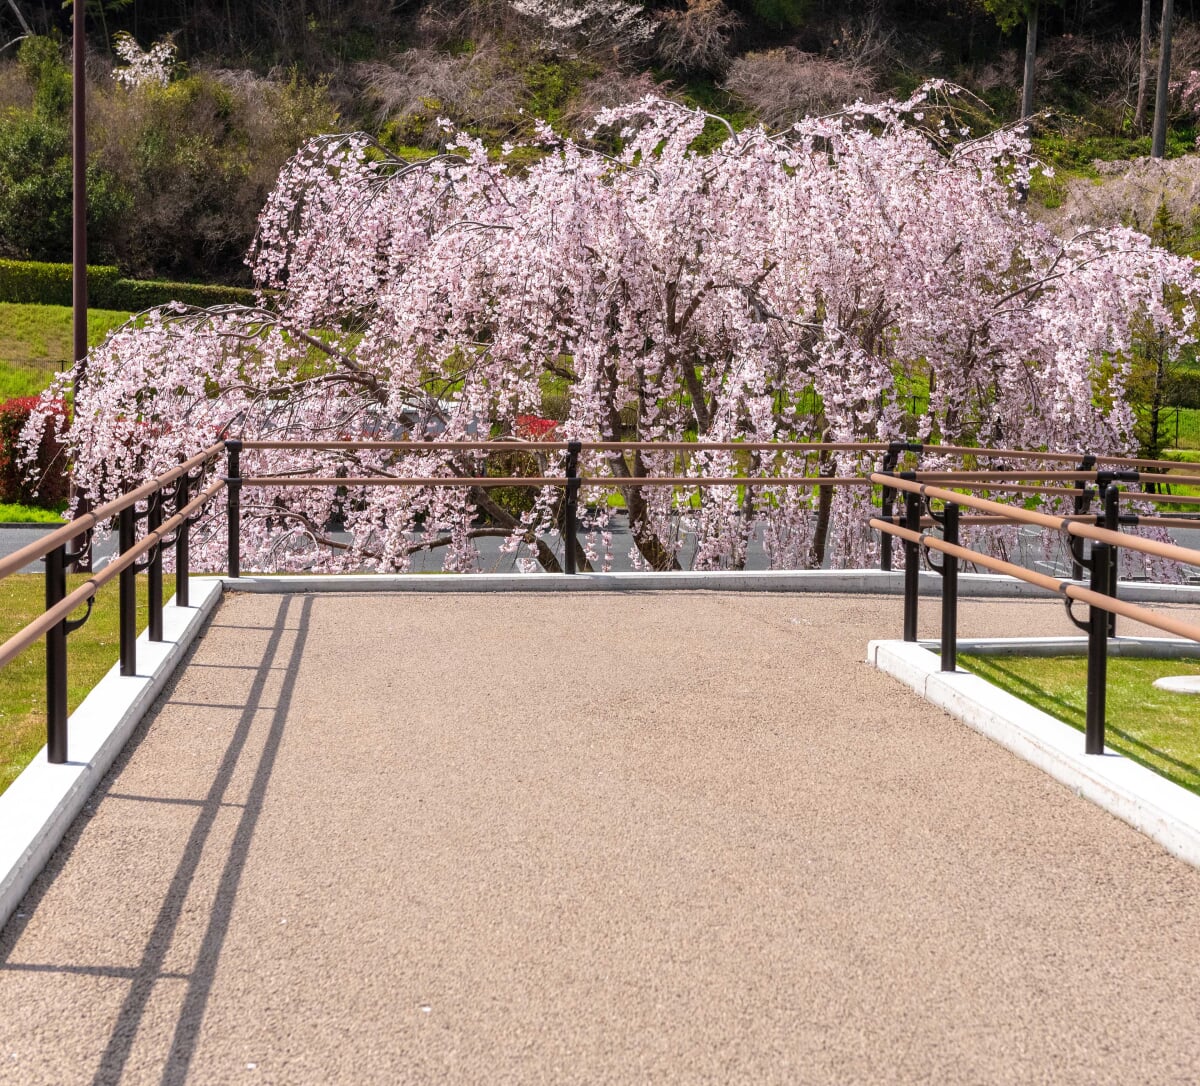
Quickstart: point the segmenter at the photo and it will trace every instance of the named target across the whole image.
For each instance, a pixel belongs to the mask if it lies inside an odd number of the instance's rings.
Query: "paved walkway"
[[[803,1082],[1195,1082],[1200,1076],[1200,873],[861,663],[867,639],[899,631],[900,601],[891,598],[676,593],[632,595],[228,596],[183,672],[0,938],[0,1083]],[[1070,632],[1058,603],[963,601],[963,635]]]

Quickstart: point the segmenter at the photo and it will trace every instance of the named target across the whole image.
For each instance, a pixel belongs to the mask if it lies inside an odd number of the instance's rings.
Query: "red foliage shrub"
[[[18,439],[33,409],[38,404],[38,397],[21,397],[8,400],[0,405],[0,502],[14,502],[51,508],[66,500],[69,486],[66,455],[56,436],[53,425],[46,425],[35,464],[26,468],[22,461]],[[60,416],[66,413],[65,404],[57,403],[54,412]]]

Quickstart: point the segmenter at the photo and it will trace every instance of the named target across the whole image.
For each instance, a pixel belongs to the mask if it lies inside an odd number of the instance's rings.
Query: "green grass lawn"
[[[72,353],[72,312],[69,307],[26,304],[0,303],[0,399],[37,394],[44,388],[54,374],[69,363]],[[109,331],[125,322],[130,314],[109,310],[90,310],[88,317],[88,342],[91,347],[102,342]]]
[[[41,523],[61,526],[64,522],[63,518],[57,511],[16,503],[8,503],[0,502],[0,524],[13,523]]]
[[[46,742],[45,703],[45,651],[43,638],[0,671],[0,792],[4,791]],[[72,712],[117,660],[119,654],[117,584],[116,579],[99,590],[92,615],[85,625],[68,637],[68,709]],[[44,610],[44,579],[38,574],[17,574],[0,581],[0,642],[5,641]],[[138,578],[138,630],[144,629],[147,619],[146,581]],[[174,575],[164,575],[164,600],[174,593]],[[68,577],[69,591],[87,579],[85,574]]]
[[[1144,659],[1113,657],[1108,662],[1106,740],[1109,746],[1187,789],[1200,793],[1200,696],[1170,693],[1152,687],[1153,680],[1167,675],[1200,675],[1200,661]],[[959,656],[961,666],[1083,732],[1086,719],[1086,657]]]

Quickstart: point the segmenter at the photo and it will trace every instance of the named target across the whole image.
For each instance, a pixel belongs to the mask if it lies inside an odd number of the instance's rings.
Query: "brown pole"
[[[85,28],[86,0],[75,0],[73,8],[72,104],[73,234],[72,257],[73,361],[75,365],[74,398],[77,403],[86,378],[88,297],[87,292],[87,186],[86,83],[85,72],[86,50]],[[73,569],[78,572],[91,572],[91,532],[75,539],[70,555]],[[86,512],[86,501],[75,512]]]
[[[86,53],[84,4],[76,0],[73,13],[72,150],[73,172],[73,261],[72,284],[73,314],[73,361],[81,368],[77,371],[76,386],[83,383],[87,349],[87,184],[86,98],[85,65]]]

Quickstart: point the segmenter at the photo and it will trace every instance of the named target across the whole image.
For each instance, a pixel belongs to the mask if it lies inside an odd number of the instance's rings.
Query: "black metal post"
[[[884,531],[881,538],[880,570],[886,572],[892,570],[893,558],[892,536]],[[890,521],[894,513],[895,488],[884,486],[881,493],[881,520]],[[901,442],[892,442],[884,456],[880,469],[882,473],[890,473],[895,470],[901,450]]]
[[[232,578],[240,577],[240,496],[242,481],[240,470],[240,454],[243,443],[238,439],[228,439],[224,442],[227,453],[227,469],[226,482],[228,498],[227,508],[228,522],[228,575]]]
[[[958,558],[943,552],[942,561],[941,670],[945,672],[954,672],[957,667],[957,576]],[[942,524],[943,541],[957,546],[959,540],[959,506],[949,502],[945,507]]]
[[[1106,488],[1104,494],[1104,528],[1114,531],[1119,531],[1119,506],[1120,490],[1116,485],[1110,483]],[[1119,562],[1118,553],[1114,550],[1109,563],[1109,573],[1105,592],[1116,599]],[[1108,613],[1108,636],[1116,636],[1116,613]]]
[[[905,540],[904,545],[905,562],[904,579],[904,624],[903,640],[913,642],[917,640],[918,595],[919,587],[919,544]],[[907,493],[905,505],[905,527],[912,532],[920,532],[922,500],[919,494]]]
[[[119,573],[119,631],[120,675],[127,677],[136,675],[136,573],[132,564]],[[131,506],[119,512],[118,529],[119,554],[124,555],[135,543],[135,509]]]
[[[1108,619],[1108,613],[1100,607],[1091,606],[1089,616],[1088,661],[1087,672],[1085,753],[1090,754],[1103,754],[1105,737]],[[1105,595],[1114,548],[1104,543],[1093,543],[1091,555],[1091,590]]]
[[[189,526],[186,520],[176,530],[175,544],[176,588],[175,601],[177,607],[189,607]],[[185,473],[178,481],[176,486],[174,506],[177,515],[189,502],[191,480]]]
[[[47,747],[47,761],[53,764],[64,764],[67,760],[67,664],[66,653],[67,621],[65,617],[46,633]],[[66,595],[66,547],[60,546],[47,554],[45,560],[46,571],[45,600],[47,609],[57,605]]]
[[[1077,480],[1074,485],[1080,493],[1074,500],[1073,512],[1077,515],[1085,514],[1090,506],[1093,493],[1089,485],[1081,480]],[[1083,456],[1076,470],[1083,472],[1091,472],[1096,466],[1096,455],[1088,453]],[[1077,560],[1073,559],[1072,564],[1072,580],[1079,580],[1083,579],[1083,567]]]
[[[582,446],[580,441],[569,441],[565,467],[567,482],[564,499],[564,525],[563,530],[564,552],[564,570],[567,575],[577,574],[576,554],[578,498],[581,482],[578,475],[578,461]]]
[[[148,641],[163,641],[163,596],[162,573],[162,546],[155,544],[147,565],[148,605]],[[147,515],[147,533],[155,531],[161,526],[163,518],[162,511],[163,492],[160,490],[149,499]]]

